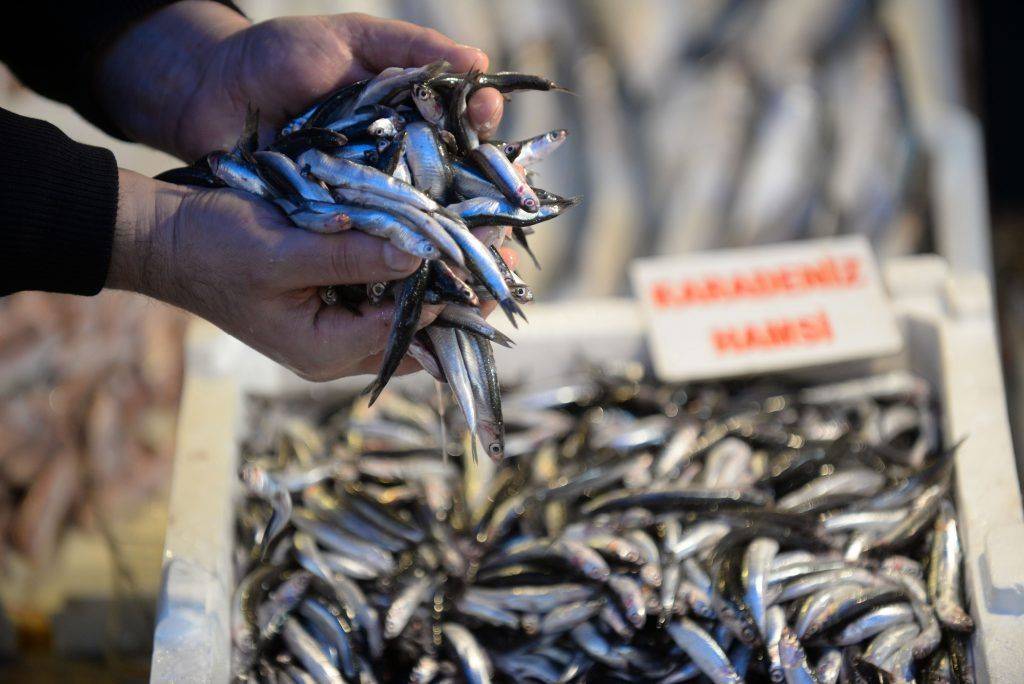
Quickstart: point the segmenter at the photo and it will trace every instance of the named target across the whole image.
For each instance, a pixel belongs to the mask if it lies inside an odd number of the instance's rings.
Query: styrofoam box
[[[968,599],[977,627],[973,650],[979,681],[1019,681],[1024,667],[1024,515],[1006,413],[998,350],[985,277],[952,277],[944,261],[936,257],[910,257],[888,265],[886,279],[905,341],[905,352],[893,357],[834,367],[801,370],[796,375],[817,382],[894,368],[906,368],[931,380],[942,403],[944,433],[948,442],[968,437],[957,453],[956,492],[965,545],[965,568]],[[365,378],[316,386],[304,382],[230,338],[200,324],[190,332],[187,375],[181,415],[152,668],[153,682],[227,682],[230,674],[230,599],[234,582],[231,569],[232,521],[238,439],[247,394],[273,395],[301,391],[331,393],[364,385]],[[639,310],[631,300],[601,300],[531,307],[530,324],[515,333],[516,349],[499,351],[498,366],[506,378],[551,380],[582,358],[598,361],[640,358],[645,354]]]

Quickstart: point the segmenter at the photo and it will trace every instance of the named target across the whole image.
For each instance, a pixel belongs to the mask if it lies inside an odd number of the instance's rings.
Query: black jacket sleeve
[[[18,4],[17,20],[11,15],[0,22],[0,58],[24,84],[44,96],[70,105],[85,118],[109,134],[122,139],[127,139],[97,103],[93,87],[96,62],[109,43],[135,22],[159,8],[172,4],[176,0],[127,0],[56,2],[45,0]],[[237,10],[229,0],[213,0]]]
[[[0,148],[0,296],[20,290],[31,289],[87,295],[96,294],[104,285],[109,265],[117,210],[118,184],[117,166],[113,154],[108,150],[75,142],[49,123],[20,116],[0,109],[0,138],[5,142]]]
[[[0,296],[31,289],[87,295],[98,293],[104,285],[109,267],[117,211],[118,179],[116,163],[111,151],[74,142],[49,123],[27,118],[0,109],[0,206]],[[93,88],[96,61],[110,42],[137,20],[175,0],[78,1],[57,3],[46,0],[18,4],[18,13],[0,22],[0,57],[22,82],[41,94],[70,105],[92,123],[114,136],[125,138],[98,105]],[[216,0],[237,10],[230,1]]]

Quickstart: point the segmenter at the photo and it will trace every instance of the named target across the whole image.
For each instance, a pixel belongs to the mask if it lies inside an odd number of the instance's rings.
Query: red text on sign
[[[794,293],[822,290],[849,289],[862,284],[862,265],[860,259],[853,257],[825,257],[812,263],[762,268],[728,275],[713,274],[701,277],[658,281],[651,286],[650,298],[656,308],[671,308],[731,301],[745,299],[758,299]]]
[[[713,329],[711,333],[711,342],[716,353],[720,356],[799,346],[808,346],[831,342],[834,338],[833,326],[826,312],[820,311],[811,315],[788,318],[771,319],[763,322],[751,323]]]

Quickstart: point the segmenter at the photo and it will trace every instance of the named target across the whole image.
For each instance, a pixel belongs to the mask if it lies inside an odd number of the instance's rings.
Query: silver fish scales
[[[268,667],[333,681],[333,672],[384,681],[684,681],[702,674],[713,681],[834,681],[852,666],[881,678],[923,677],[930,662],[964,662],[965,652],[946,653],[971,627],[960,588],[961,545],[949,491],[954,450],[932,443],[920,468],[893,448],[920,449],[916,439],[876,447],[856,411],[820,411],[876,403],[936,411],[927,394],[876,397],[868,377],[862,395],[774,383],[744,387],[702,383],[677,388],[639,377],[632,368],[588,367],[553,388],[519,388],[504,406],[510,437],[536,430],[537,406],[559,417],[537,442],[492,474],[474,462],[449,405],[439,407],[434,396],[386,390],[372,407],[362,398],[281,401],[272,410],[290,416],[291,430],[266,434],[274,425],[256,413],[243,468],[250,482],[255,467],[268,482],[240,504],[249,524],[239,528],[239,587],[234,621],[236,677],[261,682]],[[702,446],[687,457],[692,474],[680,470],[638,480],[637,469],[656,470],[664,444],[672,444],[678,430]],[[736,439],[765,460],[743,458],[743,467],[721,469],[714,445]],[[320,444],[320,453],[303,463],[268,456],[267,444],[289,455],[289,439]],[[291,496],[291,521],[280,530],[280,512],[259,494],[270,490]],[[305,489],[273,486],[276,476],[293,480],[302,466],[317,473]],[[825,443],[813,421],[842,413],[842,424]],[[810,493],[822,504],[797,510],[775,505]],[[447,445],[438,443],[430,411],[446,416]],[[252,620],[273,614],[273,625],[288,626],[288,639]],[[354,465],[326,468],[333,448]],[[665,433],[635,441],[627,436],[660,425]],[[867,540],[858,554],[849,553],[849,539],[859,534]],[[713,488],[700,471],[716,468]]]

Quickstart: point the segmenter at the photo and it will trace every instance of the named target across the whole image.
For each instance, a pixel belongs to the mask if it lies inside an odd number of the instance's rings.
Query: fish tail
[[[510,348],[515,346],[515,342],[511,338],[497,330],[494,330],[493,334],[493,338],[491,341],[505,347]]]
[[[499,304],[514,327],[518,328],[518,322],[515,317],[517,315],[521,317],[524,322],[529,322],[522,309],[514,299],[507,298],[499,301]]]
[[[516,241],[526,252],[537,269],[541,271],[541,267],[539,261],[529,245],[526,234],[521,227],[513,227],[513,237]]]
[[[379,397],[383,390],[387,382],[382,382],[380,377],[378,376],[374,381],[363,390],[362,390],[361,395],[369,395],[368,406],[372,406]]]

